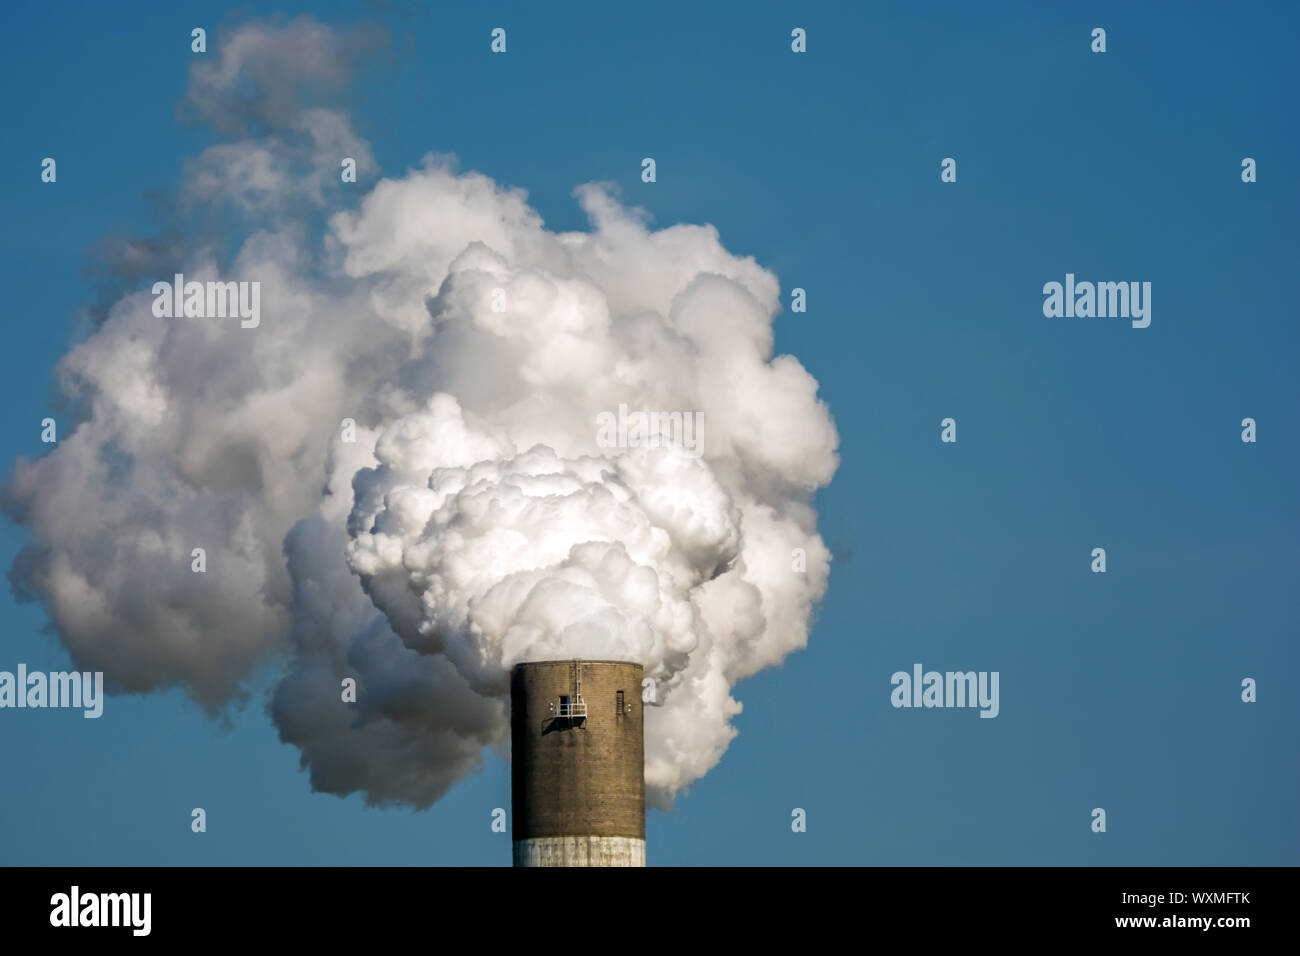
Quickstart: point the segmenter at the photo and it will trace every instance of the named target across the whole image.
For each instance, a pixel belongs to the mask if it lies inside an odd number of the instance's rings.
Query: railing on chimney
[[[561,703],[558,708],[557,716],[564,718],[583,717],[587,716],[586,703],[579,700],[567,704]]]
[[[581,660],[574,660],[574,687],[572,696],[562,696],[559,701],[552,700],[549,705],[549,715],[543,719],[543,727],[547,722],[559,719],[573,721],[584,721],[587,717],[587,706],[581,695],[581,674],[582,664]]]

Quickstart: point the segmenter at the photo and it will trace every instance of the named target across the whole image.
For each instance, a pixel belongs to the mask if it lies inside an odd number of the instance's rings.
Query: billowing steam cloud
[[[713,228],[682,225],[655,231],[598,185],[576,191],[591,231],[552,234],[520,193],[434,156],[402,176],[374,181],[374,160],[345,115],[307,101],[313,90],[342,86],[360,41],[303,19],[280,25],[251,24],[222,39],[210,64],[193,69],[187,111],[243,138],[212,146],[190,164],[178,209],[191,221],[222,223],[222,236],[112,243],[135,284],[58,366],[60,385],[81,410],[79,423],[41,460],[20,461],[6,493],[7,509],[32,535],[10,574],[19,595],[40,599],[76,661],[129,693],[179,685],[213,713],[246,695],[243,683],[261,663],[288,662],[269,706],[283,739],[299,747],[315,789],[425,807],[508,738],[507,668],[518,660],[583,656],[638,659],[656,683],[657,706],[647,708],[647,787],[659,806],[715,765],[734,735],[732,685],[805,645],[809,617],[827,582],[829,562],[808,499],[835,471],[837,434],[812,378],[792,356],[772,356],[778,280],[751,260],[727,253]],[[255,329],[226,318],[157,319],[147,283],[176,273],[194,280],[260,281],[262,320]],[[702,415],[698,446],[599,441],[599,421],[620,409]],[[338,183],[341,158],[357,160],[359,184]],[[357,679],[358,702],[341,703],[340,682]],[[193,548],[206,550],[206,573],[191,571]],[[230,222],[241,222],[242,242],[230,245]],[[793,569],[795,548],[806,554],[806,571]]]

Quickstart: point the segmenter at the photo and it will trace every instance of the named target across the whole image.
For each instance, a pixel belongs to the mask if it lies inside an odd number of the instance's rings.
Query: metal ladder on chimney
[[[582,661],[578,659],[574,661],[574,695],[572,705],[572,716],[584,718],[582,726],[585,728],[586,707],[582,697],[581,679]]]

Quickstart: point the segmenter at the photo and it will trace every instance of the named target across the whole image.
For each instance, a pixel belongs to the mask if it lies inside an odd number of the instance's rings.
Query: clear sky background
[[[40,419],[57,411],[50,370],[82,330],[97,285],[86,251],[112,232],[153,232],[151,197],[171,189],[209,134],[177,123],[194,25],[216,31],[254,15],[313,13],[324,23],[386,22],[395,39],[345,97],[385,174],[399,174],[433,149],[524,190],[551,230],[587,228],[572,188],[612,179],[660,225],[712,222],[729,250],[748,255],[808,296],[808,312],[778,317],[776,340],[818,379],[841,432],[841,469],[818,499],[822,532],[837,558],[807,650],[737,686],[739,735],[717,767],[647,826],[652,864],[1300,864],[1300,732],[1297,258],[1299,239],[1296,4],[535,3],[436,5],[409,13],[345,2],[258,4],[238,16],[219,3],[14,5],[0,34],[5,133],[0,151],[0,276],[7,304],[0,361],[0,435],[6,476],[16,455],[40,455]],[[74,711],[0,710],[0,864],[509,864],[509,836],[490,832],[491,809],[509,806],[509,767],[494,757],[428,812],[366,809],[361,799],[312,794],[293,747],[280,744],[263,704],[279,672],[271,663],[226,725],[210,721],[179,692],[112,700],[98,721]],[[1120,320],[1045,319],[1041,287],[1070,271],[1082,279],[1151,281],[1152,324],[1141,331]],[[927,669],[999,671],[1001,712],[892,709],[889,676],[920,661]],[[0,669],[70,666],[38,606],[18,602],[0,594]],[[21,528],[0,530],[0,560],[6,568],[25,540]],[[508,29],[508,55],[489,54],[489,30]],[[58,158],[58,184],[39,182],[41,157]],[[190,833],[190,808],[207,809],[208,833]],[[1108,573],[1090,573],[1091,548],[1107,548]],[[939,421],[957,419],[958,443],[941,444]],[[640,182],[641,157],[656,157],[658,182]],[[942,158],[958,160],[958,183],[940,183]],[[808,53],[790,53],[794,26],[808,30]],[[1090,52],[1090,29],[1106,28],[1108,52]],[[1090,832],[1092,807],[1107,809],[1107,833]],[[1258,703],[1240,701],[1242,678],[1258,680]],[[1258,421],[1258,443],[1240,441],[1242,418]],[[1257,160],[1258,183],[1241,183],[1240,161]],[[807,833],[790,831],[793,807],[807,810]]]

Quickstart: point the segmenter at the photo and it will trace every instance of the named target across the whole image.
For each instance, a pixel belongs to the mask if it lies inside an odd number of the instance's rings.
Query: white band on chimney
[[[532,838],[513,842],[514,866],[519,867],[645,867],[645,840],[640,838],[605,836],[565,836]]]

